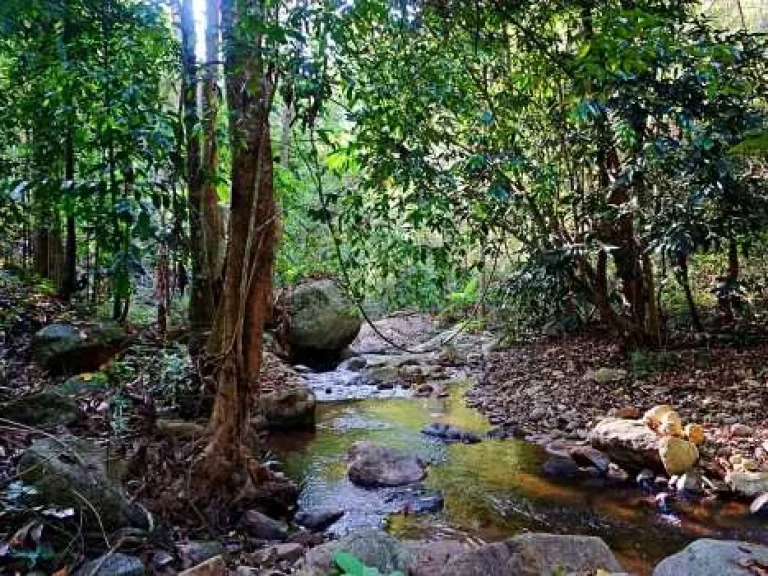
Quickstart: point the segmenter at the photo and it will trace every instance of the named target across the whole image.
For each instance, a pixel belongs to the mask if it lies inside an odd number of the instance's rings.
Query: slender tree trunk
[[[206,59],[205,78],[203,90],[203,112],[204,130],[203,153],[203,170],[204,184],[202,205],[203,235],[208,282],[214,306],[219,304],[223,272],[225,232],[218,196],[219,164],[218,120],[219,102],[219,87],[220,35],[221,19],[218,5],[220,0],[206,0]]]
[[[71,197],[66,216],[66,233],[65,266],[61,294],[65,299],[69,299],[76,290],[77,280],[77,251],[76,228],[74,198]],[[75,175],[75,156],[72,129],[70,128],[66,136],[65,145],[65,180],[68,182],[70,194],[73,192]]]
[[[688,256],[683,253],[679,253],[676,258],[677,262],[677,279],[684,292],[690,315],[693,328],[698,332],[702,332],[703,329],[698,311],[695,302],[690,282],[688,263]]]
[[[190,246],[192,265],[192,279],[189,309],[190,322],[195,329],[204,329],[210,327],[215,309],[206,260],[203,210],[203,196],[204,182],[202,168],[200,124],[200,116],[198,108],[198,69],[195,50],[197,38],[194,15],[194,0],[181,0],[180,11],[183,77],[182,97],[186,152],[186,173],[189,195]]]

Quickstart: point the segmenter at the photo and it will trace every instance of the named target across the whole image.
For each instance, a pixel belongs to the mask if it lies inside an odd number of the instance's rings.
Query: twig
[[[86,504],[96,517],[98,523],[102,533],[103,538],[108,548],[112,546],[111,545],[105,529],[100,515],[98,511],[90,501],[78,491],[72,488],[72,492],[79,498],[86,503]],[[95,573],[95,570],[90,573]]]

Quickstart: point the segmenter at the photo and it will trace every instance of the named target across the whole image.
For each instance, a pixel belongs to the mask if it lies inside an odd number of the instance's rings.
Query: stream
[[[386,390],[355,382],[347,373],[332,372],[304,374],[318,398],[316,431],[309,433],[293,433],[273,436],[269,448],[284,462],[286,474],[301,486],[300,509],[331,507],[345,510],[345,515],[328,530],[338,536],[363,527],[382,527],[399,538],[417,540],[459,539],[476,544],[501,540],[525,530],[600,536],[607,542],[626,569],[638,574],[650,574],[654,565],[664,557],[681,549],[698,537],[734,538],[768,542],[768,529],[749,516],[745,504],[717,500],[673,501],[673,514],[661,514],[652,495],[628,483],[614,488],[599,480],[576,483],[556,482],[542,476],[541,465],[548,457],[542,447],[522,440],[484,440],[477,444],[445,444],[420,433],[424,426],[433,422],[447,423],[482,435],[491,428],[483,415],[465,406],[463,396],[468,386],[467,380],[448,384],[444,398],[417,398],[399,387]],[[368,440],[414,452],[431,464],[424,487],[443,493],[444,507],[440,511],[418,515],[403,513],[403,488],[370,490],[355,486],[347,479],[345,457],[350,446],[357,440]]]

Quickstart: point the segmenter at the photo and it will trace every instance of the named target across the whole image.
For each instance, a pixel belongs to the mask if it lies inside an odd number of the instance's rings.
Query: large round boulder
[[[309,576],[326,576],[332,573],[335,567],[334,556],[342,552],[351,554],[368,567],[378,569],[381,574],[389,574],[395,571],[406,573],[413,558],[411,553],[406,546],[391,536],[380,530],[362,530],[353,533],[337,541],[333,541],[314,548],[306,555],[303,561],[303,572]]]
[[[700,539],[692,543],[680,552],[664,559],[654,570],[653,576],[753,576],[761,573],[768,564],[768,547],[739,541],[725,541],[709,539]]]
[[[424,479],[426,475],[426,464],[416,456],[401,450],[364,441],[359,441],[352,446],[348,456],[349,460],[348,475],[350,480],[355,484],[365,487],[389,487],[400,486],[417,483]]]
[[[96,371],[115,356],[128,339],[122,327],[111,321],[76,327],[68,324],[56,323],[46,326],[34,335],[32,343],[32,354],[36,363],[54,373],[62,373],[73,374]]]
[[[520,535],[506,541],[490,544],[460,555],[450,561],[440,576],[552,576],[560,574],[580,573],[617,573],[623,570],[605,543],[598,537],[534,533]]]
[[[326,279],[304,283],[294,288],[290,296],[289,313],[287,332],[284,337],[291,352],[295,357],[318,355],[338,355],[354,341],[360,330],[362,323],[359,313],[354,304],[347,299],[332,280]]]

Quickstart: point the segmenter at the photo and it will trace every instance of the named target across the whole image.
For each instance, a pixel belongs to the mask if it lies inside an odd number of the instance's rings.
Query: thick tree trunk
[[[243,44],[246,17],[252,20],[263,14],[264,8],[260,0],[249,0],[241,3],[234,0],[222,0],[222,26],[225,43],[225,62],[232,156],[231,195],[231,211],[222,299],[217,311],[215,327],[209,343],[209,350],[220,362],[216,397],[209,427],[211,439],[198,466],[202,492],[241,502],[257,497],[259,486],[269,475],[252,457],[253,439],[249,423],[249,416],[253,401],[258,396],[262,351],[262,340],[272,289],[272,269],[277,228],[273,180],[273,163],[270,139],[269,118],[274,89],[268,77],[259,48],[259,37]]]

